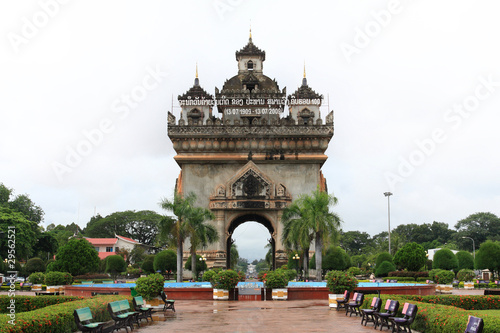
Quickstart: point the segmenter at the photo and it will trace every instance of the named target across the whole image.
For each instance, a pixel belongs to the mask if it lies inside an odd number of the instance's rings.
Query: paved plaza
[[[133,331],[140,333],[173,332],[279,332],[346,332],[350,333],[365,332],[374,332],[373,324],[369,323],[366,327],[360,325],[361,317],[345,317],[345,312],[329,309],[327,300],[279,301],[227,301],[177,300],[176,305],[176,312],[168,311],[165,315],[165,321],[153,323]]]

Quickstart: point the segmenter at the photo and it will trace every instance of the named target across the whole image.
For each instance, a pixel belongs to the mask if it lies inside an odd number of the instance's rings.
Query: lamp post
[[[297,252],[293,257],[292,259],[297,260],[296,267],[297,274],[298,274],[299,264],[300,257]],[[299,275],[299,279],[300,281],[300,277]]]
[[[201,261],[206,261],[207,260],[205,255],[203,255],[198,259]],[[202,275],[202,283],[203,281],[203,274]],[[202,274],[203,272],[204,271],[201,272]]]
[[[467,238],[472,240],[473,244],[473,251],[474,263],[475,261],[475,243],[473,238],[465,236],[461,237],[464,239]]]
[[[384,192],[384,194],[388,199],[388,234],[389,250],[389,254],[391,254],[391,241],[390,224],[390,196],[393,195],[391,192]]]

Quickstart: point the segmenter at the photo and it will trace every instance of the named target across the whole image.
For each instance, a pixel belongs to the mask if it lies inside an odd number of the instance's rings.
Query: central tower
[[[201,252],[206,255],[209,267],[229,267],[233,230],[242,223],[253,221],[263,224],[269,231],[273,255],[273,266],[277,268],[288,261],[281,241],[282,227],[280,222],[283,209],[301,194],[309,194],[319,187],[326,191],[326,182],[320,169],[327,159],[325,152],[333,135],[333,111],[329,112],[324,123],[319,112],[323,97],[308,86],[305,71],[301,86],[291,95],[286,96],[286,88],[280,89],[277,82],[262,73],[266,54],[254,44],[250,35],[248,43],[236,53],[238,73],[224,83],[221,90],[215,87],[215,97],[206,92],[201,86],[197,74],[193,86],[184,94],[177,97],[181,108],[179,121],[170,111],[168,115],[168,135],[177,154],[174,158],[182,170],[176,182],[176,191],[180,193],[194,192],[197,197],[197,205],[210,208],[217,218],[212,223],[219,230],[220,240]],[[212,115],[215,107],[219,116]],[[186,258],[190,254],[185,250]]]

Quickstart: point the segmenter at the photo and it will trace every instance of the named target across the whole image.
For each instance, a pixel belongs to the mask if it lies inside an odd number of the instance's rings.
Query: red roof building
[[[91,243],[94,247],[98,253],[100,260],[104,259],[108,256],[112,255],[116,255],[120,249],[125,249],[129,251],[133,249],[135,245],[143,245],[138,242],[130,238],[125,237],[121,236],[115,235],[116,238],[89,238],[85,237],[85,239]]]

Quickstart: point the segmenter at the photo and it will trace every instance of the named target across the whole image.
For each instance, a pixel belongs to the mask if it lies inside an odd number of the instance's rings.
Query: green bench
[[[164,303],[164,307],[163,310],[165,311],[168,309],[172,309],[175,313],[175,300],[171,300],[167,299],[167,296],[163,290],[160,293],[161,298]]]
[[[134,328],[133,324],[135,323],[140,327],[138,319],[139,312],[134,311],[130,311],[130,306],[128,300],[119,300],[121,301],[116,301],[108,303],[108,310],[112,319],[115,321],[113,331],[118,330],[124,327],[128,333],[128,327],[130,327],[132,331]]]
[[[133,298],[133,302],[134,308],[139,314],[138,318],[140,319],[144,318],[147,322],[148,320],[148,316],[153,322],[152,312],[152,308],[150,307],[146,307],[142,296],[138,296]]]
[[[86,308],[74,309],[74,315],[75,321],[77,328],[83,332],[102,332],[103,327],[105,323],[103,322],[95,322],[89,307],[84,307]]]

